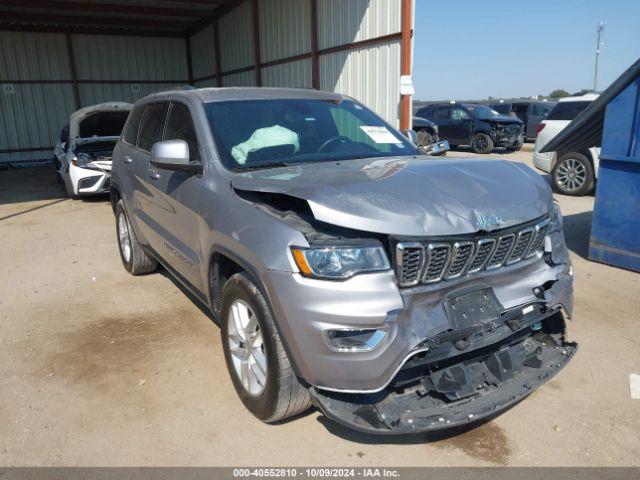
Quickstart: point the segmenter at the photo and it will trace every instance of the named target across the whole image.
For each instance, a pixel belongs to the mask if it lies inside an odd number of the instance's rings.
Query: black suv
[[[416,116],[428,119],[437,125],[440,138],[449,141],[450,146],[470,145],[475,153],[486,154],[491,152],[494,147],[503,147],[511,151],[516,151],[520,149],[524,141],[523,134],[523,122],[514,117],[502,115],[489,107],[483,105],[455,103],[457,104],[432,104],[418,110]]]

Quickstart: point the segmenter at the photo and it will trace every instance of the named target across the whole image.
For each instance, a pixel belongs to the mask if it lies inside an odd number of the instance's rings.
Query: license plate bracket
[[[445,298],[444,306],[448,318],[456,329],[465,329],[476,326],[498,321],[503,310],[502,306],[496,297],[492,288],[488,287],[462,293],[456,292],[452,295]]]

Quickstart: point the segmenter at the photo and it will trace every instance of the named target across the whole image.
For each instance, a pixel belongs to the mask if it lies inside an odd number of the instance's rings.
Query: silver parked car
[[[327,417],[358,430],[377,433],[416,432],[465,424],[495,414],[522,399],[555,374],[569,361],[577,347],[565,338],[565,320],[572,312],[572,269],[562,231],[562,218],[545,181],[525,165],[497,160],[437,158],[423,155],[407,138],[355,100],[338,94],[296,89],[231,88],[165,92],[137,101],[113,154],[112,199],[123,266],[134,275],[152,272],[159,262],[214,312],[220,323],[227,366],[240,399],[253,414],[267,422],[279,421],[317,405]]]

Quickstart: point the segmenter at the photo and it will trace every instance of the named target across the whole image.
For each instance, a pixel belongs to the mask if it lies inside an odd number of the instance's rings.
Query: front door
[[[144,211],[152,222],[156,234],[153,247],[163,258],[169,266],[200,291],[205,291],[199,267],[203,261],[198,232],[197,202],[203,183],[203,176],[168,170],[148,165],[147,172],[147,190],[150,197],[145,203]],[[163,140],[183,140],[188,144],[191,162],[201,163],[200,147],[189,107],[184,103],[172,101],[168,109],[166,123],[162,137]]]
[[[451,107],[449,132],[454,144],[461,145],[468,145],[470,141],[472,122],[473,121],[471,116],[466,109],[458,106]]]

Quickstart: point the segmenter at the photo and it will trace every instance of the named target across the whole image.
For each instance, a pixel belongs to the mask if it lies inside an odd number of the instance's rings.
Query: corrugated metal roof
[[[136,0],[75,0],[71,1],[59,0],[41,0],[35,1],[13,0],[3,0],[0,4],[0,29],[29,30],[71,31],[77,33],[87,33],[92,29],[104,33],[113,33],[132,34],[136,33],[185,37],[190,31],[197,29],[217,13],[219,7],[233,5],[238,0],[213,0],[209,2],[191,2]]]

